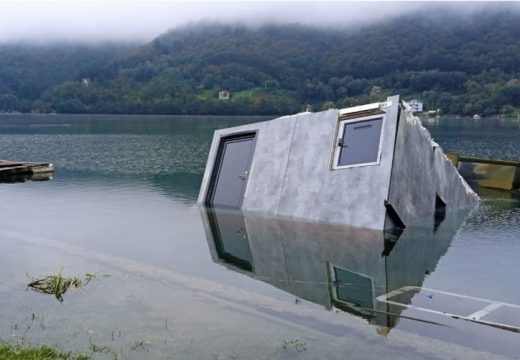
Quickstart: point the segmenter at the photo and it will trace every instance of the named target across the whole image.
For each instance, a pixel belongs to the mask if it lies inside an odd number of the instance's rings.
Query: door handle
[[[247,234],[245,230],[241,227],[237,232],[237,234],[244,238],[245,239],[247,239]]]
[[[239,175],[239,177],[240,179],[245,180],[248,178],[248,172],[247,170],[243,172],[245,173],[241,175]]]

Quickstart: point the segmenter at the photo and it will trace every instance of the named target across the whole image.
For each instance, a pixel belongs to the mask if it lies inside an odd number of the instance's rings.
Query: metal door
[[[206,203],[212,206],[224,207],[237,209],[241,207],[249,173],[255,143],[256,133],[249,133],[222,138],[218,150],[212,177]]]

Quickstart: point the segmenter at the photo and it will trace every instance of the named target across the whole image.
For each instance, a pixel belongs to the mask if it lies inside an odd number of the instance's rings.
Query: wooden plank
[[[7,176],[17,174],[29,173],[31,172],[29,167],[25,166],[15,166],[11,167],[6,167],[0,168],[0,176]]]
[[[4,161],[2,161],[4,160],[0,161],[0,168],[7,167],[9,167],[23,165],[23,163],[22,162]]]
[[[46,173],[54,172],[54,166],[51,164],[39,164],[35,165],[31,165],[30,167],[33,174]]]
[[[8,177],[16,175],[23,175],[25,174],[30,175],[35,174],[50,173],[54,172],[54,167],[52,164],[44,163],[18,162],[0,160],[0,177]]]

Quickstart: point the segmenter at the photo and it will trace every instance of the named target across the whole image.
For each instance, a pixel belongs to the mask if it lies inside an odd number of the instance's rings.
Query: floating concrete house
[[[375,229],[415,226],[433,226],[436,218],[448,211],[471,206],[478,202],[478,197],[464,181],[453,164],[433,140],[418,118],[414,117],[408,105],[400,101],[399,96],[393,96],[382,102],[338,110],[337,109],[314,113],[307,112],[263,122],[219,130],[215,132],[211,147],[198,201],[209,206],[239,209],[313,221],[348,224],[359,227]]]

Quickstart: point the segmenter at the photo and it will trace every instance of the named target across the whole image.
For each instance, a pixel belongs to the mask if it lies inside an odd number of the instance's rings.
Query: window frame
[[[338,295],[337,284],[338,282],[336,274],[336,269],[343,271],[349,272],[360,277],[368,280],[370,284],[370,295],[372,303],[372,308],[375,309],[376,307],[375,282],[374,278],[366,274],[350,270],[344,267],[338,266],[330,262],[326,263],[328,280],[329,294],[332,304],[336,306],[341,305],[349,309],[355,309],[365,316],[373,317],[373,313],[367,312],[357,307],[352,303],[344,299],[341,299]]]
[[[340,117],[338,120],[336,135],[334,139],[333,148],[334,146],[331,170],[338,170],[356,167],[372,166],[376,166],[380,164],[381,160],[382,145],[384,137],[384,129],[386,117],[386,113],[381,113],[383,114],[378,114],[351,118],[343,120],[342,121]],[[363,122],[377,119],[381,119],[381,129],[379,139],[379,144],[377,153],[377,157],[376,161],[372,162],[352,164],[342,166],[338,165],[340,155],[342,147],[338,145],[339,140],[344,138],[344,134],[345,128],[347,124],[354,124],[359,122]]]

